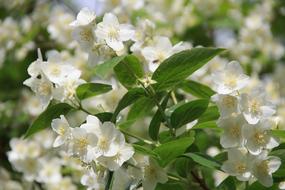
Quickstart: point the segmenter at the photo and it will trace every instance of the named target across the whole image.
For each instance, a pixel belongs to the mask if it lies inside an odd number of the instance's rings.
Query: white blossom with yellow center
[[[228,160],[224,162],[222,166],[222,170],[232,176],[236,176],[237,178],[238,179],[242,181],[248,181],[251,176],[250,166],[248,157],[248,153],[246,149],[242,148],[232,148],[228,150]]]
[[[128,24],[120,24],[117,18],[114,14],[110,13],[106,13],[103,18],[103,22],[98,23],[97,27],[95,30],[95,34],[98,40],[102,40],[106,42],[106,44],[110,47],[116,52],[120,52],[124,49],[124,45],[123,42],[130,40],[134,38],[135,32],[132,26]]]
[[[271,149],[278,146],[279,144],[277,140],[271,135],[270,131],[274,125],[273,121],[266,119],[264,119],[255,125],[247,124],[243,127],[243,135],[247,140],[245,144],[245,145],[250,152],[252,154],[257,155],[261,153],[264,148],[269,149]]]
[[[263,90],[261,89],[255,89],[249,94],[243,94],[241,95],[240,104],[240,108],[245,118],[250,124],[254,124],[258,123],[259,120],[263,118],[267,118],[271,116],[276,112],[273,105],[267,100]]]
[[[266,151],[262,151],[258,156],[254,156],[251,162],[253,176],[257,178],[260,183],[266,187],[269,187],[273,185],[272,173],[276,172],[279,168],[281,164],[281,160],[277,157],[271,156],[267,156],[267,152]]]
[[[246,86],[249,80],[249,77],[243,73],[243,71],[240,65],[237,61],[231,61],[231,62],[225,65],[225,67],[213,73],[212,78],[213,81],[215,86],[215,90],[216,90],[218,94],[230,94],[243,88]]]
[[[220,118],[217,123],[219,127],[223,128],[224,131],[220,139],[220,141],[221,145],[225,148],[238,147],[242,146],[244,143],[244,137],[242,134],[243,125],[244,125],[246,121],[244,120],[243,116],[239,114],[240,115],[234,115],[224,118]]]
[[[67,122],[66,118],[62,115],[61,114],[60,118],[59,118],[52,120],[51,125],[52,128],[58,135],[55,140],[53,144],[53,147],[57,147],[62,145],[70,140],[71,136],[71,129],[68,122]]]

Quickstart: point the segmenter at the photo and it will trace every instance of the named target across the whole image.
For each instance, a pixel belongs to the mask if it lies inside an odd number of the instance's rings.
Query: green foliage
[[[105,93],[113,89],[111,85],[96,83],[85,83],[77,87],[76,92],[77,97],[81,100],[95,96]]]
[[[204,99],[199,99],[201,100],[195,100],[184,104],[176,108],[171,115],[171,122],[173,126],[173,127],[178,128],[188,123],[197,119],[206,111],[208,104],[208,100]]]
[[[205,85],[192,80],[188,80],[190,81],[186,81],[180,85],[180,88],[186,92],[191,94],[196,97],[201,98],[209,99],[211,96],[215,94],[215,91],[214,91],[209,87]]]
[[[194,136],[189,136],[191,137],[185,137],[170,141],[171,142],[167,142],[154,149],[154,152],[158,154],[160,158],[160,159],[159,163],[164,167],[168,164],[174,159],[184,153],[189,146],[194,142]]]
[[[143,77],[144,76],[144,72],[143,67],[139,60],[135,56],[131,55],[128,55],[123,59],[114,67],[114,71],[117,77],[117,78],[122,85],[129,89],[137,85],[137,81],[138,79]]]
[[[197,152],[195,153],[187,153],[183,155],[183,156],[191,158],[194,162],[198,163],[199,165],[207,167],[211,169],[220,169],[221,164],[218,162],[213,158],[205,154],[199,153],[201,152]]]
[[[64,103],[60,103],[52,106],[49,106],[45,111],[38,116],[38,117],[29,128],[26,133],[25,136],[25,138],[27,138],[40,131],[50,126],[52,120],[59,117],[60,115],[64,115],[68,113],[70,110],[74,109],[73,107],[68,104]]]
[[[112,119],[115,120],[117,116],[122,110],[135,102],[140,98],[144,96],[146,96],[145,91],[141,88],[134,88],[130,90],[122,97],[122,98],[119,102],[114,112],[113,117]]]
[[[215,56],[219,54],[224,51],[224,49],[206,48],[193,48],[193,49],[180,52],[173,55],[161,63],[153,74],[152,79],[158,82],[155,89],[161,90],[169,88],[173,88],[176,85],[180,83],[190,75],[194,72],[200,68]]]
[[[104,62],[104,63],[97,65],[96,65],[94,70],[95,74],[101,77],[101,78],[105,78],[112,72],[114,67],[126,57],[124,54],[123,56],[121,56],[115,57],[109,60]]]

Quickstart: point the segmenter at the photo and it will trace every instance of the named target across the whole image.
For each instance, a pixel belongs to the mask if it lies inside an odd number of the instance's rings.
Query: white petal
[[[118,26],[119,24],[117,17],[113,14],[111,13],[106,13],[103,18],[103,22],[104,24],[112,26],[112,25],[114,26]]]
[[[114,51],[122,51],[124,48],[124,44],[120,41],[113,39],[111,39],[107,38],[106,41],[107,45],[111,47]]]
[[[60,136],[57,136],[57,137],[54,142],[53,145],[53,147],[58,147],[64,144],[65,143],[65,139]]]

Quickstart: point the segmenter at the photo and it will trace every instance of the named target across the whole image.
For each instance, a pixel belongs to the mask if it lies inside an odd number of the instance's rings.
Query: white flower
[[[86,8],[81,9],[79,13],[77,15],[76,20],[69,24],[72,26],[77,27],[82,26],[86,26],[90,25],[95,24],[94,21],[95,23],[96,16],[95,12],[91,11],[89,8],[85,7]]]
[[[62,178],[61,173],[60,171],[61,167],[59,163],[59,160],[55,159],[51,159],[53,160],[40,160],[41,168],[39,172],[39,175],[37,180],[41,182],[48,183],[59,183]]]
[[[77,188],[72,182],[71,178],[69,177],[66,177],[62,178],[59,182],[55,183],[47,184],[47,190],[77,190]]]
[[[43,72],[48,79],[52,82],[56,84],[60,84],[69,78],[79,78],[81,74],[81,71],[72,66],[67,64],[59,63],[49,61],[44,64],[42,64],[42,68]]]
[[[92,133],[96,135],[98,139],[98,141],[94,149],[96,157],[103,156],[110,157],[115,156],[118,152],[121,146],[121,145],[125,144],[125,139],[122,133],[115,128],[114,124],[110,122],[106,122],[102,124],[101,123],[95,116],[89,115],[88,115],[86,120],[87,122],[86,123],[81,125],[81,128],[85,129],[90,133]]]
[[[138,80],[143,84],[144,87],[148,87],[150,85],[157,83],[155,80],[151,79],[151,77],[147,76],[144,78]]]
[[[245,121],[242,115],[235,115],[224,118],[220,118],[218,121],[218,126],[222,128],[223,128],[224,131],[220,139],[220,141],[221,145],[225,148],[237,147],[242,146],[244,142],[244,138],[242,132],[243,126],[245,123]]]
[[[249,162],[247,150],[242,148],[232,148],[228,150],[228,160],[224,162],[221,168],[221,169],[227,173],[232,176],[236,176],[238,180],[245,181],[249,180],[249,179],[251,176],[251,174]]]
[[[106,13],[103,18],[103,21],[97,25],[97,30],[96,28],[95,33],[97,38],[105,41],[107,45],[113,49],[114,51],[119,52],[123,50],[124,46],[123,42],[128,40],[133,39],[135,33],[131,25],[125,24],[120,24],[116,16],[111,13]]]
[[[83,8],[79,13],[78,12],[77,19],[70,24],[74,29],[72,33],[73,38],[78,42],[83,49],[88,50],[93,46],[95,38],[93,31],[93,27],[95,27],[96,17],[95,13],[87,8]]]
[[[219,109],[219,111],[221,115],[221,117],[224,117],[232,115],[233,113],[237,113],[239,112],[238,105],[238,101],[237,97],[229,95],[217,94],[211,97],[212,99],[217,105]]]
[[[62,102],[65,101],[69,100],[73,100],[75,97],[76,92],[76,88],[81,84],[85,83],[85,81],[81,79],[77,78],[69,78],[64,81],[59,85],[55,88],[53,94],[54,98]]]
[[[53,97],[53,89],[54,91],[53,84],[43,75],[42,74],[41,78],[34,78],[32,77],[24,81],[24,83],[25,85],[30,87],[35,94],[39,97],[42,107],[46,107],[52,99]]]
[[[149,70],[153,72],[156,70],[160,63],[172,55],[187,48],[182,46],[182,42],[179,43],[174,46],[173,46],[168,37],[160,36],[155,36],[153,40],[153,44],[152,46],[148,46],[142,49],[142,54],[146,60],[149,64]]]
[[[256,157],[254,157],[251,164],[252,166],[252,170],[253,174],[258,180],[261,184],[267,187],[269,187],[273,185],[272,172],[273,174],[276,170],[277,171],[281,164],[281,160],[277,157],[271,156],[267,157],[267,152],[265,151],[264,150],[261,154]]]
[[[245,118],[250,124],[255,124],[262,118],[266,118],[271,116],[275,113],[274,106],[268,101],[267,100],[264,91],[260,90],[262,89],[258,89],[253,91],[249,94],[242,94],[241,97],[240,103],[241,111],[242,111]]]
[[[221,69],[221,70],[216,72],[212,75],[212,79],[215,85],[217,93],[220,94],[229,94],[233,93],[233,92],[241,89],[247,85],[249,78],[247,75],[243,74],[243,71],[240,65],[237,61],[232,61],[226,65],[225,68]]]
[[[68,141],[71,135],[71,130],[69,124],[66,119],[62,114],[59,118],[52,120],[51,125],[52,128],[58,135],[53,144],[53,147],[57,147],[62,145]]]
[[[104,180],[100,177],[92,170],[88,170],[86,173],[86,174],[83,175],[81,179],[81,184],[85,186],[87,186],[87,190],[104,190],[105,186],[105,184]]]
[[[122,164],[128,160],[133,156],[134,152],[133,147],[126,143],[125,144],[121,146],[115,156],[109,157],[100,156],[97,160],[98,162],[110,170],[114,171],[115,170],[119,169],[122,165]]]
[[[83,161],[88,163],[95,159],[93,149],[93,147],[95,147],[97,143],[97,138],[93,133],[89,133],[83,128],[74,128],[72,131],[72,146],[73,144],[72,150],[73,154],[79,157]]]
[[[285,181],[281,181],[283,182],[280,182],[278,187],[280,187],[278,188],[284,190],[285,188]]]
[[[256,155],[261,153],[264,148],[269,149],[271,149],[279,145],[279,144],[276,139],[271,136],[270,130],[274,124],[273,123],[272,121],[268,120],[260,120],[260,122],[254,125],[249,124],[245,124],[243,128],[243,135],[247,140],[245,144],[245,146],[249,149],[250,153]]]
[[[143,189],[152,190],[154,190],[156,186],[157,183],[165,183],[168,181],[168,177],[166,171],[158,165],[158,163],[154,160],[150,158],[146,158],[145,161],[143,168],[143,179],[142,183]]]

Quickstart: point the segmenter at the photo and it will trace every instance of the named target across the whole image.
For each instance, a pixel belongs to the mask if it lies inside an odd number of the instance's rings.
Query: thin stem
[[[203,179],[202,179],[197,175],[196,175],[194,171],[191,171],[191,174],[197,183],[199,183],[200,187],[204,190],[210,190],[205,183]]]
[[[171,91],[171,97],[175,105],[176,104],[178,103],[178,102],[175,95],[174,91]]]
[[[132,134],[127,131],[120,129],[119,130],[126,135],[134,138],[144,142],[145,143],[151,145],[158,146],[158,144],[154,142],[144,139],[143,138],[136,135]]]
[[[105,190],[109,190],[111,187],[113,176],[113,171],[109,171],[107,185],[106,183]]]

